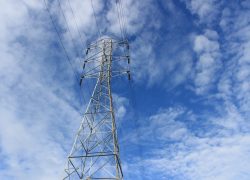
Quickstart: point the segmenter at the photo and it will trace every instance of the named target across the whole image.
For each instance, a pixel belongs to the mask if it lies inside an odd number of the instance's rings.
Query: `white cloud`
[[[0,132],[1,150],[1,157],[7,157],[0,163],[3,163],[5,167],[0,171],[0,177],[4,179],[33,179],[31,178],[40,179],[56,179],[62,173],[61,170],[64,166],[64,159],[65,153],[60,144],[53,141],[50,136],[40,126],[34,125],[29,126],[24,124],[21,118],[13,115],[13,111],[1,109],[1,116],[5,118],[0,123],[2,128]],[[39,117],[35,120],[39,121]]]
[[[142,3],[139,1],[127,0],[125,1],[117,1],[118,3],[122,5],[121,7],[123,8],[117,8],[116,1],[115,1],[111,1],[110,6],[110,8],[107,14],[107,18],[109,26],[111,32],[115,33],[119,37],[121,32],[120,28],[120,25],[125,26],[128,34],[133,35],[137,34],[140,30],[141,31],[146,22],[146,17],[144,16],[148,16],[152,6],[151,3],[153,2],[150,0],[146,0]],[[123,14],[123,20],[122,18],[118,16],[118,10],[122,12]]]
[[[218,16],[220,3],[218,0],[183,0],[188,8],[192,14],[197,15],[198,15],[200,22],[205,23],[212,23],[216,18]]]
[[[80,115],[76,107],[80,107],[78,90],[76,86],[75,78],[65,58],[56,34],[44,6],[43,2],[35,3],[32,1],[12,1],[8,2],[0,2],[1,7],[0,18],[2,21],[0,28],[0,54],[2,59],[0,65],[0,77],[1,81],[0,88],[0,112],[1,116],[0,121],[0,156],[2,160],[0,164],[0,179],[57,179],[63,176],[63,172],[64,166],[67,161],[67,155],[71,148],[74,136],[80,124]],[[91,39],[97,33],[90,1],[71,1],[71,5],[77,17],[76,21],[85,41],[84,33]],[[73,61],[73,66],[77,66],[76,57],[69,32],[64,29],[66,25],[62,15],[59,12],[58,6],[54,0],[54,4],[49,4],[50,10],[61,34],[68,53]],[[68,1],[60,1],[69,24],[74,39],[78,45],[80,44],[78,34],[75,27],[74,20],[68,5]],[[123,97],[114,97],[116,100],[116,106],[118,114],[117,118],[120,119],[126,114],[127,99]],[[102,1],[93,0],[98,23],[103,15],[103,6]],[[129,20],[130,25],[134,20]],[[86,15],[81,17],[82,12]],[[130,28],[135,28],[132,24]]]
[[[157,140],[180,140],[184,138],[187,134],[187,130],[183,123],[181,122],[176,121],[177,117],[178,117],[185,112],[184,111],[182,108],[178,109],[171,108],[169,109],[160,111],[158,114],[151,116],[149,120],[151,122],[150,123],[147,130],[143,130],[146,132],[149,132],[150,136],[151,135],[152,131]],[[149,135],[144,138],[149,139],[150,139]]]
[[[188,46],[189,40],[189,36],[185,39],[179,37],[179,34],[175,32],[177,28],[182,28],[185,17],[184,13],[181,13],[174,3],[171,1],[164,2],[162,5],[165,11],[170,14],[167,18],[157,9],[159,5],[149,0],[142,2],[138,1],[132,1],[123,1],[126,29],[127,27],[128,34],[136,37],[130,42],[131,52],[132,78],[138,83],[145,83],[149,86],[160,85],[163,81],[167,82],[163,84],[164,88],[170,89],[170,87],[175,87],[189,78],[193,64],[191,50],[187,49],[183,49],[184,46]],[[110,2],[110,8],[107,14],[107,21],[111,31],[118,36],[120,36],[120,30],[115,1]],[[161,33],[167,29],[170,32],[163,35]],[[179,44],[175,43],[175,38],[179,38]],[[103,26],[108,25],[104,23]],[[156,32],[158,33],[152,33],[152,31]]]
[[[167,176],[178,177],[175,179],[200,179],[205,180],[214,179],[225,180],[236,179],[238,178],[247,180],[249,177],[249,170],[250,166],[249,161],[249,150],[250,136],[236,136],[228,138],[208,138],[210,139],[202,138],[196,139],[194,138],[189,140],[185,143],[181,143],[176,145],[174,151],[169,151],[169,149],[165,149],[161,152],[163,157],[159,158],[151,159],[145,161],[147,168],[148,166],[153,173],[162,173],[161,177],[169,177]]]
[[[217,85],[219,94],[227,101],[212,104],[219,114],[206,116],[207,122],[199,126],[196,119],[198,115],[189,112],[184,108],[174,108],[164,109],[142,122],[138,132],[126,136],[125,142],[140,143],[147,148],[145,153],[153,158],[138,159],[147,166],[146,176],[151,173],[159,175],[161,179],[174,176],[180,179],[233,179],[237,178],[246,179],[250,176],[249,149],[250,142],[248,121],[250,101],[249,44],[250,37],[248,12],[237,9],[233,10],[229,8],[224,9],[220,23],[221,29],[225,34],[225,42],[221,41],[218,33],[211,28],[206,28],[203,33],[193,37],[193,49],[197,56],[197,63],[193,62],[191,53],[182,49],[185,44],[171,49],[177,42],[168,41],[171,45],[163,47],[158,42],[159,37],[146,30],[151,28],[157,30],[164,25],[151,16],[161,16],[154,9],[151,1],[142,2],[123,1],[125,9],[130,10],[124,12],[127,18],[126,25],[131,35],[137,35],[130,47],[133,47],[132,62],[138,70],[136,76],[144,83],[151,85],[169,83],[178,85],[193,76],[196,94],[204,94]],[[0,2],[2,9],[0,13],[0,53],[1,57],[0,70],[0,115],[0,156],[2,160],[0,164],[0,178],[11,179],[57,179],[61,174],[74,136],[80,122],[79,115],[75,107],[79,106],[76,93],[71,87],[75,85],[70,67],[62,59],[55,44],[56,35],[49,31],[52,27],[41,3],[34,3],[34,1],[12,1]],[[78,18],[77,22],[82,33],[91,38],[97,33],[90,1],[72,1],[72,6]],[[116,34],[120,33],[116,13],[114,13],[115,4],[111,2],[111,8],[106,12],[101,1],[93,0],[98,20],[104,33],[110,31]],[[197,14],[202,23],[214,23],[218,8],[215,1],[205,1],[193,0],[186,3],[192,14]],[[79,41],[72,14],[67,1],[61,1],[67,17],[70,26],[75,40]],[[115,96],[118,115],[118,119],[123,117],[127,112],[127,99]],[[59,25],[66,27],[54,4],[51,9],[55,19],[59,18]],[[218,69],[222,67],[221,52],[222,48],[226,51],[223,64],[223,71],[218,79]],[[128,164],[125,169],[128,173],[133,172],[136,167],[135,160]],[[64,32],[64,42],[71,42],[68,32]],[[171,3],[166,6],[172,14],[175,5]],[[67,48],[71,54],[73,50],[72,43]],[[248,9],[247,1],[242,2],[242,6]],[[162,47],[160,52],[155,52],[156,47]],[[106,14],[102,20],[103,10]],[[161,52],[164,56],[156,56]],[[168,54],[176,54],[172,58]],[[169,53],[163,52],[170,49]],[[107,24],[112,26],[108,29]],[[174,28],[173,22],[170,26]]]
[[[168,43],[162,44],[162,48],[160,52],[158,52],[158,48],[155,44],[158,42],[152,37],[152,34],[148,32],[143,32],[132,44],[133,51],[131,55],[132,59],[132,72],[134,72],[135,79],[139,82],[144,83],[146,82],[148,86],[158,85],[162,85],[164,88],[169,89],[174,88],[187,80],[190,76],[192,70],[193,64],[192,56],[191,51],[187,49],[183,50],[182,48],[183,44],[181,43],[176,47],[171,46],[171,49]]]
[[[194,40],[194,50],[198,53],[209,52],[207,53],[211,52],[218,51],[219,47],[219,45],[217,41],[211,40],[209,39],[207,32],[205,34],[207,35],[197,35]],[[212,32],[216,35],[218,34],[214,31]],[[209,30],[210,32],[212,31],[210,30]]]
[[[128,100],[126,97],[119,96],[118,94],[114,94],[113,92],[113,99],[114,105],[116,116],[116,117],[119,123],[119,120],[122,120],[124,116],[125,116],[127,112]]]
[[[195,90],[197,94],[203,94],[208,92],[211,88],[216,79],[217,73],[216,75],[218,68],[219,70],[221,66],[220,53],[220,46],[217,39],[218,38],[218,34],[214,31],[210,30],[206,30],[204,34],[205,35],[196,35],[194,38],[194,50],[197,54],[198,61],[196,64],[196,73],[194,78],[194,82],[196,87]]]
[[[155,55],[153,49],[153,42],[149,39],[150,35],[148,36],[145,32],[142,37],[138,37],[131,45],[133,47],[133,51],[131,55],[132,60],[134,60],[132,63],[132,73],[134,70],[134,75],[136,80],[144,80],[146,76],[148,79],[148,83],[151,84],[153,83],[155,79],[161,77],[162,75],[161,69],[158,62],[156,62],[155,57]]]
[[[172,111],[165,110],[163,114],[161,111],[149,118],[144,119],[145,124],[140,129],[140,136],[133,134],[126,140],[131,139],[132,143],[140,143],[144,151],[142,158],[134,159],[131,163],[133,168],[142,166],[147,167],[147,172],[143,171],[145,178],[153,176],[158,179],[219,179],[223,180],[238,179],[249,179],[250,175],[249,150],[250,141],[249,130],[249,90],[250,86],[249,71],[249,17],[249,7],[245,4],[241,7],[233,3],[223,11],[217,8],[222,4],[215,4],[216,1],[192,1],[188,1],[188,7],[193,13],[198,15],[201,23],[205,24],[204,32],[193,37],[193,49],[197,56],[193,77],[196,93],[210,96],[215,95],[215,100],[209,100],[209,106],[207,113],[201,112],[194,114],[198,120],[194,122],[188,121],[189,117],[185,111],[171,117]],[[214,23],[220,23],[223,33],[223,38],[212,28]],[[157,71],[161,72],[167,66],[161,66]],[[219,11],[223,12],[221,18],[217,16]],[[219,96],[214,87],[218,87]],[[194,107],[204,111],[203,107]],[[162,82],[158,75],[158,81]],[[217,97],[224,97],[218,100]],[[156,145],[151,142],[158,142]]]
[[[87,36],[92,36],[95,34],[96,36],[98,32],[97,29],[94,16],[99,17],[100,13],[103,9],[104,5],[102,1],[98,0],[92,0],[94,9],[92,9],[92,6],[91,1],[87,1],[75,0],[74,1],[64,0],[65,1],[61,1],[61,6],[67,20],[67,22],[69,26],[70,32],[66,30],[65,38],[69,38],[70,36],[69,32],[70,33],[72,34],[75,41],[79,40],[79,34],[77,29],[78,27],[84,42],[87,40]],[[56,2],[53,7],[52,11],[56,11],[54,15],[59,17],[61,25],[67,28],[67,25],[60,9],[60,6]],[[99,19],[97,19],[97,23],[99,23]],[[100,28],[102,27],[97,27]]]
[[[75,133],[80,122],[80,116],[76,107],[80,103],[76,100],[78,96],[73,88],[75,79],[69,66],[62,56],[58,55],[59,50],[52,45],[55,41],[53,33],[47,30],[51,23],[40,2],[35,4],[33,1],[9,1],[4,2],[0,1],[1,9],[0,15],[2,22],[0,29],[1,33],[0,54],[1,58],[0,69],[0,77],[1,81],[0,88],[0,112],[1,116],[0,121],[0,156],[2,160],[0,164],[0,179],[58,179],[62,174],[68,152],[73,141],[74,131]],[[55,58],[50,55],[53,54]]]
[[[215,115],[206,116],[207,120],[207,128],[199,128],[203,126],[198,124],[202,123],[196,120],[192,122],[192,113],[188,113],[184,108],[171,108],[159,111],[158,113],[150,117],[145,125],[139,128],[144,133],[141,133],[143,138],[139,139],[137,143],[142,144],[144,153],[145,155],[141,158],[130,161],[132,167],[139,169],[139,167],[147,167],[147,171],[143,175],[145,178],[154,176],[160,179],[167,179],[171,178],[176,179],[200,179],[204,180],[209,179],[218,179],[225,180],[238,178],[245,179],[249,178],[250,163],[249,162],[249,153],[250,137],[247,128],[242,128],[245,124],[247,119],[244,119],[240,114],[237,108],[230,104],[226,103],[221,107],[226,107],[219,110],[219,116]],[[156,145],[152,142],[157,142],[157,147]],[[194,127],[196,130],[192,131]],[[131,172],[127,174],[133,174]]]
[[[185,113],[185,109],[184,109],[180,107],[178,108],[173,108],[158,110],[160,111],[156,114],[149,117],[148,120],[143,120],[142,124],[141,124],[139,129],[133,130],[135,131],[131,134],[125,137],[122,141],[126,140],[130,142],[137,143],[141,143],[147,145],[151,145],[156,141],[164,141],[162,142],[169,141],[179,141],[186,137],[188,134],[187,130],[183,122],[176,120]]]
[[[249,13],[247,9],[247,4],[243,4],[241,8],[238,4],[234,4],[235,7],[225,7],[222,12],[222,16],[220,21],[220,25],[226,37],[224,44],[225,50],[225,55],[227,58],[225,62],[225,68],[224,73],[221,78],[220,83],[227,84],[227,86],[222,86],[226,88],[221,88],[222,85],[218,84],[220,92],[228,98],[229,97],[236,102],[237,105],[240,109],[247,116],[249,113],[249,108],[250,103],[249,94],[250,75],[249,58],[250,53],[249,48],[250,42],[250,38]]]

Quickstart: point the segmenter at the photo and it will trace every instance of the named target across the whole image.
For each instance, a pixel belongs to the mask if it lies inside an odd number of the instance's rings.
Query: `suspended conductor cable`
[[[66,56],[66,58],[72,69],[74,75],[77,82],[79,81],[77,74],[69,56],[63,43],[63,41],[57,28],[56,27],[56,23],[54,21],[49,9],[47,4],[46,1],[47,0],[44,0],[44,4],[47,12],[49,16],[52,23],[53,27],[54,28],[57,35],[59,39],[59,41],[61,45]],[[83,99],[85,104],[86,104],[86,100],[85,100],[84,96],[81,96]],[[82,101],[81,97],[80,100],[81,104],[83,104]],[[80,95],[81,95],[81,91],[80,90]]]
[[[72,42],[74,46],[75,52],[76,50],[77,55],[79,55],[78,50],[78,49],[75,44],[74,41],[72,34],[70,30],[69,25],[67,21],[67,19],[64,12],[62,8],[62,6],[60,2],[60,0],[57,0],[59,5],[59,7],[61,11],[63,16],[66,23],[67,28],[69,32]],[[80,96],[81,94],[84,99],[84,100],[86,104],[86,101],[84,95],[81,90],[81,85],[80,88]],[[78,32],[80,36],[81,37],[79,29],[78,28]],[[78,81],[79,82],[82,80],[79,78]],[[83,41],[82,44],[84,47]],[[80,63],[81,65],[81,62],[79,59]],[[89,88],[88,86],[88,89],[90,92]],[[72,11],[73,13],[73,8]],[[75,22],[76,24],[76,21]]]
[[[80,32],[78,24],[76,18],[76,16],[73,10],[72,6],[70,2],[70,0],[68,0],[68,3],[71,10],[72,14],[74,18],[74,20],[78,33],[79,34],[82,45],[83,49],[84,48],[84,44],[82,36]]]
[[[98,25],[96,14],[93,3],[93,0],[91,0],[91,4],[94,16],[97,29],[98,31],[98,35],[100,39],[101,35],[100,29]]]
[[[125,37],[126,40],[127,38],[127,32],[126,25],[128,22],[126,16],[124,14],[124,9],[123,5],[122,0],[118,0],[120,1],[119,5],[120,4],[121,13],[121,17],[124,31]]]
[[[61,5],[60,0],[57,0],[57,1],[59,5],[59,7],[61,11],[66,24],[66,26],[70,35],[70,37],[72,41],[75,51],[77,56],[79,56],[78,48],[76,46],[74,42],[76,42],[74,40],[70,29],[69,26],[67,19]]]
[[[124,39],[125,37],[125,26],[123,20],[123,16],[121,6],[121,1],[119,0],[115,1],[117,2],[118,14],[120,14],[121,30],[122,28],[123,34]]]
[[[118,16],[118,20],[121,33],[121,38],[124,39],[124,35],[121,22],[121,16],[120,18],[121,15],[119,9],[118,0],[116,0],[116,7]]]
[[[61,45],[62,46],[65,53],[67,59],[72,69],[76,79],[78,79],[77,76],[76,72],[75,71],[74,67],[71,61],[69,56],[63,43],[63,41],[57,28],[56,29],[56,25],[50,12],[48,6],[46,2],[46,0],[44,0],[44,2],[46,9],[48,13],[53,26],[58,37]]]
[[[71,10],[71,12],[74,18],[75,25],[79,35],[82,46],[83,50],[84,48],[84,44],[82,36],[80,32],[80,29],[77,22],[77,18],[72,7],[70,0],[68,0],[68,3]],[[87,83],[89,93],[91,94],[89,86],[89,83]],[[83,74],[83,69],[82,72]],[[81,85],[80,86],[81,88]]]

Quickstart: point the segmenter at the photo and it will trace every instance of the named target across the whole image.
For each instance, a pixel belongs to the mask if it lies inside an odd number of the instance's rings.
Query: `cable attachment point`
[[[130,63],[130,56],[129,55],[125,56],[127,57],[128,63],[129,65]]]
[[[85,54],[87,55],[90,49],[89,46],[86,50],[86,53]]]
[[[82,84],[82,80],[83,82],[84,75],[81,75],[80,81],[79,85],[80,83],[80,87]]]
[[[131,80],[131,76],[130,71],[127,71],[128,76],[128,80]]]
[[[86,65],[86,63],[89,61],[85,60],[82,68],[83,68],[83,71],[85,69]]]

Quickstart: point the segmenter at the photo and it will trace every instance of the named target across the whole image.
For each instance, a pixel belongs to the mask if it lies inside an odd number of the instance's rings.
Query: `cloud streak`
[[[249,130],[250,78],[249,56],[250,52],[249,1],[234,2],[189,0],[154,2],[150,0],[133,2],[129,0],[123,2],[126,28],[131,42],[132,76],[139,94],[136,96],[141,98],[136,109],[127,95],[114,94],[118,125],[122,135],[120,139],[123,168],[126,179],[179,179],[249,179],[250,175],[249,153],[250,141]],[[56,34],[42,3],[35,3],[31,0],[20,1],[13,0],[6,2],[0,2],[0,18],[1,22],[0,31],[0,77],[1,81],[0,88],[0,156],[2,160],[0,164],[0,179],[57,179],[62,176],[67,155],[73,142],[74,134],[79,127],[84,106],[79,99],[79,87],[71,68],[66,60]],[[85,43],[97,38],[98,31],[90,1],[75,0],[70,2],[76,17],[75,21],[68,0],[60,1],[69,26],[69,31],[57,1],[49,2],[49,8],[74,67],[79,75],[84,52],[78,32],[79,30]],[[115,1],[105,3],[99,0],[93,0],[97,20],[101,33],[116,37],[120,36],[119,22],[117,16]]]

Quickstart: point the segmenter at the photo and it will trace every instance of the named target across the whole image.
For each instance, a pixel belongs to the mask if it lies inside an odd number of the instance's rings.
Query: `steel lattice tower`
[[[129,46],[127,41],[123,40],[119,41],[109,38],[102,38],[89,45],[86,51],[86,56],[83,67],[85,68],[81,77],[81,81],[86,78],[96,78],[96,84],[88,105],[83,117],[83,119],[77,134],[71,151],[68,157],[67,166],[65,170],[67,176],[63,179],[71,180],[80,179],[86,180],[97,179],[114,179],[119,180],[123,179],[123,176],[119,154],[119,150],[116,125],[112,96],[111,83],[112,78],[124,74],[128,74],[128,78],[130,79],[130,75],[127,64],[130,62],[129,57]]]

